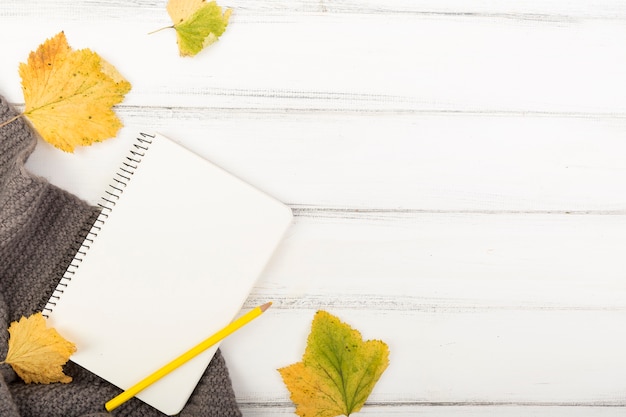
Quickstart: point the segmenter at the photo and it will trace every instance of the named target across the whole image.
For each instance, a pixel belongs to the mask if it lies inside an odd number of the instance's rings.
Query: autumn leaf
[[[19,67],[25,103],[24,115],[28,118],[41,137],[56,147],[71,153],[77,145],[87,146],[115,136],[122,125],[112,108],[124,99],[124,95],[130,91],[131,86],[113,66],[89,49],[74,50],[68,45],[65,33],[61,32],[54,37],[47,40],[34,51],[30,53],[26,63],[21,63]]]
[[[232,10],[228,9],[223,12],[221,7],[214,1],[208,2],[204,0],[168,0],[167,9],[173,23],[172,27],[176,30],[180,56],[194,56],[203,49],[216,41],[223,34],[226,29]]]
[[[348,416],[359,411],[369,396],[374,386],[388,365],[388,346],[380,340],[363,341],[361,334],[326,311],[318,311],[314,318],[302,361],[278,370],[291,393],[291,399],[296,405],[296,413],[301,417],[334,417],[342,415]]]
[[[56,382],[69,383],[73,378],[64,374],[62,368],[76,349],[74,344],[66,340],[53,328],[47,328],[46,322],[41,313],[36,313],[27,318],[23,317],[18,321],[11,323],[8,330],[10,335],[7,356],[3,362],[11,365],[15,372],[27,383],[31,382],[45,384]]]

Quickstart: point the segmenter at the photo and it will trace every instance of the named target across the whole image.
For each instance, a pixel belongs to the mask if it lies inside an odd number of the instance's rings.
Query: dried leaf
[[[42,138],[56,147],[71,153],[77,145],[87,146],[115,136],[122,125],[112,108],[124,99],[124,95],[130,91],[131,86],[113,66],[89,49],[73,50],[68,44],[64,33],[62,32],[47,40],[28,56],[27,63],[21,63],[19,67],[25,102],[24,114],[31,122]]]
[[[27,383],[31,382],[45,384],[56,382],[68,383],[73,379],[64,374],[62,368],[76,349],[74,344],[66,340],[53,328],[47,328],[46,322],[41,313],[36,313],[28,318],[22,317],[19,321],[11,323],[8,330],[10,335],[7,356],[4,362],[10,364],[17,374]]]
[[[369,396],[374,386],[388,365],[388,347],[384,342],[377,340],[363,341],[360,333],[325,311],[318,311],[315,315],[305,351],[301,362],[279,369],[284,382],[291,393],[291,399],[296,405],[296,413],[302,417],[335,417],[341,415],[347,416],[359,411]]]
[[[223,34],[226,29],[232,10],[228,9],[223,12],[221,8],[215,1],[207,2],[204,0],[169,0],[167,6],[167,10],[173,22],[173,27],[176,31],[179,50],[181,56],[194,56],[203,49],[216,41]]]

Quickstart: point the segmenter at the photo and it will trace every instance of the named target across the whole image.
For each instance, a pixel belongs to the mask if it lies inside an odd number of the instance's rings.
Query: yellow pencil
[[[197,345],[131,387],[106,403],[105,407],[107,411],[111,411],[130,399],[147,387],[201,353],[259,316],[269,308],[272,303],[268,302],[249,311]]]

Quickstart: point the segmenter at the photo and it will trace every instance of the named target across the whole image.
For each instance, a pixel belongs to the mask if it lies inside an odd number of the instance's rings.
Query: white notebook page
[[[108,196],[115,204],[101,227],[82,260],[74,261],[78,266],[63,290],[49,314],[49,323],[68,339],[76,343],[78,350],[70,359],[124,390],[220,329],[235,317],[292,220],[289,208],[168,139],[157,134],[152,141],[133,174],[120,171],[123,176],[131,178],[126,187],[114,180],[112,185],[122,190],[120,197]],[[137,397],[167,414],[176,414],[183,408],[218,346],[197,357],[140,393]]]

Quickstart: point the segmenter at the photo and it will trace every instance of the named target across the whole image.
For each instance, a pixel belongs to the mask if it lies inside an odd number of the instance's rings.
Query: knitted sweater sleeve
[[[9,323],[43,309],[70,262],[99,213],[99,209],[88,204],[70,193],[27,171],[23,165],[38,143],[35,134],[23,118],[18,118],[0,128],[0,359],[6,356]],[[0,365],[0,415],[10,417],[37,417],[106,416],[103,403],[122,391],[70,361],[64,371],[74,379],[70,384],[28,385],[21,382],[7,365]],[[240,416],[226,365],[218,350],[181,416]],[[115,411],[114,416],[162,417],[162,413],[134,398]],[[0,124],[19,114],[0,96]]]

